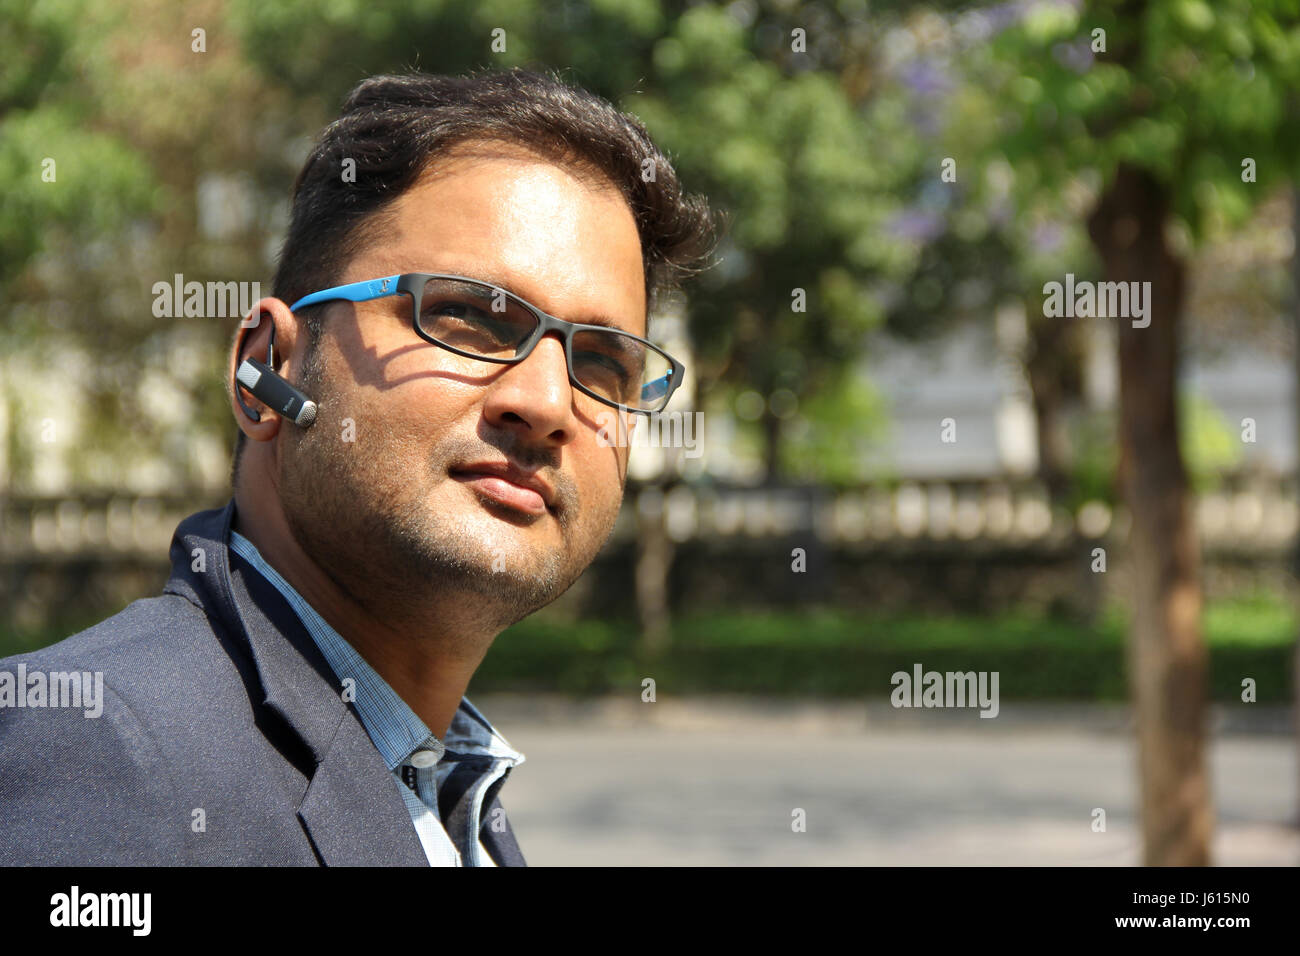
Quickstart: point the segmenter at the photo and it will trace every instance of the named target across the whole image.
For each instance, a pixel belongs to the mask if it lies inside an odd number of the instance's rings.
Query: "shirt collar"
[[[280,591],[295,611],[342,685],[342,692],[354,705],[364,727],[391,771],[402,765],[417,750],[426,749],[434,752],[440,761],[447,750],[457,754],[478,755],[505,761],[514,766],[524,762],[524,755],[514,750],[466,696],[462,698],[443,741],[439,741],[422,720],[345,639],[341,637],[261,555],[251,541],[231,529],[229,547],[255,568]]]

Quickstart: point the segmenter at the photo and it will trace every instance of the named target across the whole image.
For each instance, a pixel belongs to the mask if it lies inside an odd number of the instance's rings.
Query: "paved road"
[[[937,719],[937,711],[883,721],[862,720],[863,708],[717,711],[662,701],[649,705],[547,711],[485,696],[474,700],[527,760],[506,783],[503,797],[529,865],[1134,865],[1140,861],[1132,735],[1106,727],[1105,716],[1086,729],[1066,723]],[[1282,735],[1219,736],[1211,749],[1217,821],[1213,860],[1224,865],[1300,865],[1300,831],[1289,825],[1295,806],[1295,747]],[[1106,809],[1106,832],[1092,832],[1092,810]],[[806,812],[806,832],[792,832],[793,809]]]

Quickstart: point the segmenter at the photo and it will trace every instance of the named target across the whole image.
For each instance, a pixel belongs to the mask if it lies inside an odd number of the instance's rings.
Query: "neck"
[[[467,622],[433,619],[427,608],[421,613],[388,613],[381,599],[373,599],[370,580],[364,598],[335,577],[302,549],[292,533],[276,494],[253,495],[242,480],[235,491],[236,512],[233,527],[256,547],[262,556],[361,657],[383,678],[440,740],[444,737],[473,674],[485,655],[493,634],[481,640],[465,640]],[[441,601],[444,606],[455,607],[459,602]]]

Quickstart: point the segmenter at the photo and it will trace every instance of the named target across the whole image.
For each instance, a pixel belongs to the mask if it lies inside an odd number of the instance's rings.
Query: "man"
[[[612,531],[626,479],[627,435],[641,415],[662,408],[681,380],[682,365],[646,340],[653,296],[704,254],[712,223],[705,203],[683,195],[669,163],[637,123],[598,98],[541,75],[512,71],[457,78],[414,75],[370,78],[356,88],[301,170],[273,291],[236,335],[228,365],[232,409],[240,429],[229,505],[182,521],[171,544],[172,574],[160,597],[135,602],[119,614],[46,650],[0,662],[27,705],[0,708],[0,864],[525,865],[498,794],[520,755],[464,695],[497,633],[563,594],[590,563]],[[102,676],[102,713],[34,700],[32,681],[50,688],[70,674]],[[315,405],[316,418],[280,401],[290,384]]]

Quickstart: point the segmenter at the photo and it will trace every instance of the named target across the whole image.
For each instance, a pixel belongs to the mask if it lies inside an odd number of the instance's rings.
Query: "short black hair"
[[[367,77],[350,92],[338,118],[325,128],[294,184],[290,226],[280,254],[271,294],[287,303],[334,284],[354,255],[372,238],[386,208],[415,183],[433,159],[459,145],[479,141],[517,144],[578,172],[603,176],[623,194],[635,219],[641,243],[648,310],[660,294],[702,265],[713,246],[716,222],[705,198],[684,194],[673,167],[638,120],[588,91],[563,83],[556,75],[516,69],[449,76],[413,73]],[[308,351],[313,353],[320,334],[319,312],[304,313]],[[232,467],[233,485],[246,438],[240,431]],[[345,160],[355,163],[344,176]]]

